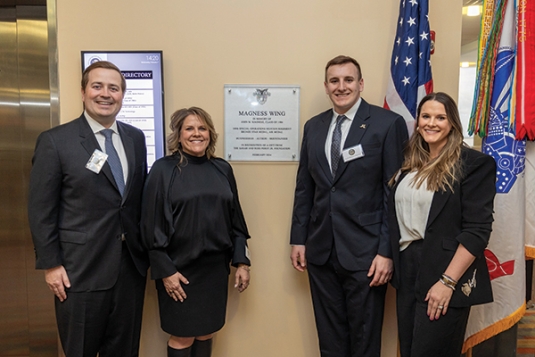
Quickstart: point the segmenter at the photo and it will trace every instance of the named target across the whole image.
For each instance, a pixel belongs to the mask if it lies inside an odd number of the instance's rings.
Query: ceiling
[[[479,39],[480,26],[481,16],[472,16],[463,15],[462,20],[462,33],[461,46],[471,43]],[[463,6],[479,5],[483,5],[483,0],[463,0]]]

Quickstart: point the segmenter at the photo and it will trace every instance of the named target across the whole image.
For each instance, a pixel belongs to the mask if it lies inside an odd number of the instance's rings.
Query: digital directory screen
[[[117,114],[117,120],[130,124],[142,130],[146,138],[148,167],[150,168],[155,160],[165,155],[164,103],[162,51],[82,51],[82,71],[94,62],[105,60],[113,63],[120,69],[126,80],[127,87],[121,111]]]

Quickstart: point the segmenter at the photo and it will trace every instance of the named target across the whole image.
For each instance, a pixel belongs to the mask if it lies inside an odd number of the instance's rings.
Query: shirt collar
[[[359,98],[355,104],[344,114],[348,119],[348,120],[352,121],[354,118],[362,101],[362,99],[360,96]],[[336,113],[336,112],[333,107],[333,119],[335,119],[342,114]]]
[[[95,134],[100,132],[101,130],[106,129],[105,127],[91,117],[87,112],[88,111],[84,111],[84,114],[90,127]],[[114,133],[119,134],[116,120],[115,120],[109,129],[112,129]]]

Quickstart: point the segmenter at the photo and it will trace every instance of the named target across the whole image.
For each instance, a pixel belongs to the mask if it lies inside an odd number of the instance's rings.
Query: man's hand
[[[304,272],[306,268],[305,247],[304,245],[294,245],[293,247],[292,245],[291,255],[291,259],[293,267],[297,270],[301,272]]]
[[[45,279],[47,284],[50,289],[59,299],[62,303],[67,297],[65,288],[70,288],[71,286],[68,276],[64,267],[61,265],[56,267],[45,270]]]
[[[393,263],[392,259],[384,257],[380,255],[376,255],[371,265],[367,276],[373,278],[370,284],[371,287],[378,286],[385,284],[391,279],[393,271]]]

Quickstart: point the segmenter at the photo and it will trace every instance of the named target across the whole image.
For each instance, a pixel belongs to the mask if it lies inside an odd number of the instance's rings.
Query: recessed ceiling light
[[[481,6],[477,5],[473,6],[468,6],[467,9],[467,13],[466,11],[467,16],[479,16],[481,13]]]

